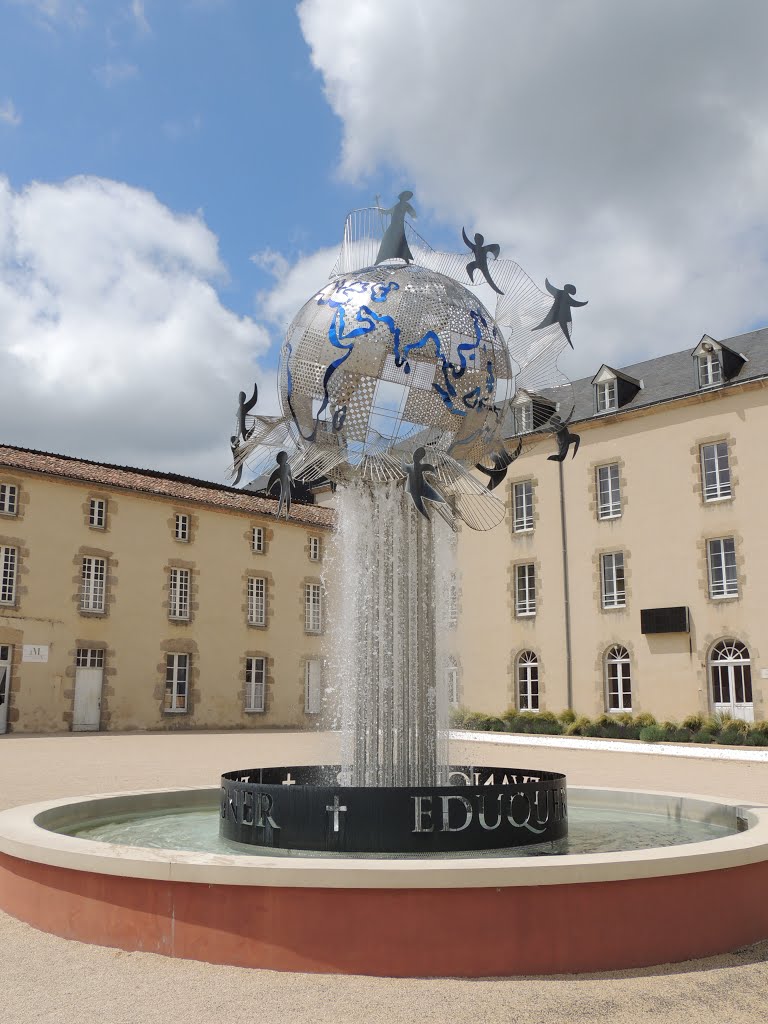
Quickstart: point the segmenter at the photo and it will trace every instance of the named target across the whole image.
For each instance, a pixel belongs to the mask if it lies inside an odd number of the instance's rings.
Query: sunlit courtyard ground
[[[231,968],[75,943],[47,935],[0,913],[0,947],[4,980],[0,1019],[9,1024],[64,1022],[75,1024],[269,1024],[420,1021],[453,1024],[624,1021],[707,1022],[765,1021],[768,1002],[768,941],[727,956],[676,965],[599,975],[501,979],[396,979],[288,974]],[[53,737],[0,737],[0,807],[88,793],[182,786],[216,786],[221,771],[264,764],[310,763],[336,758],[335,737],[318,734],[207,734],[66,735]],[[455,763],[504,764],[566,771],[570,783],[721,795],[739,802],[768,803],[768,763],[739,763],[600,751],[453,744],[452,759]],[[690,907],[690,928],[718,911],[718,893],[714,888],[708,905]],[[768,893],[754,893],[765,904],[768,929]],[[456,942],[471,942],[473,937],[456,935]]]

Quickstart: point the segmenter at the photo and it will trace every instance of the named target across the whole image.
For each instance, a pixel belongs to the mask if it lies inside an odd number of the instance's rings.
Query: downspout
[[[570,599],[569,590],[568,544],[567,537],[566,512],[564,490],[564,481],[563,462],[558,462],[560,497],[561,527],[563,558],[563,585],[566,657],[567,707],[571,711],[573,707],[571,631]]]

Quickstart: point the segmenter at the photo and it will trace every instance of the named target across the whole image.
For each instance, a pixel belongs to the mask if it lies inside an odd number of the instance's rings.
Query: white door
[[[78,649],[77,656],[72,731],[95,731],[99,729],[103,675],[104,650],[86,649]]]
[[[724,640],[715,646],[710,655],[710,673],[714,711],[728,713],[734,718],[750,722],[754,721],[754,710],[751,679],[751,668],[749,652],[745,645],[737,640]]]
[[[11,649],[10,645],[0,645],[0,734],[5,733],[7,728],[8,709],[10,685],[11,659]]]

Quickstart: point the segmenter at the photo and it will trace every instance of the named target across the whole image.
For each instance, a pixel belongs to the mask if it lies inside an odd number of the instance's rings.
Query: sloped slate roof
[[[644,387],[618,411],[623,412],[698,393],[694,361],[691,354],[695,345],[688,349],[621,368],[621,373],[642,380]],[[742,354],[747,360],[739,374],[722,387],[726,390],[729,385],[768,376],[768,327],[730,338],[714,340]],[[599,418],[607,414],[596,415],[594,404],[593,375],[573,382],[573,397],[575,408],[572,419],[577,422],[592,418]],[[567,408],[561,415],[567,414]]]
[[[94,484],[155,495],[248,513],[274,517],[277,509],[277,499],[259,497],[243,490],[179,475],[119,466],[11,446],[0,445],[0,467],[12,468]],[[331,529],[335,523],[335,515],[332,509],[314,505],[293,503],[289,522]]]

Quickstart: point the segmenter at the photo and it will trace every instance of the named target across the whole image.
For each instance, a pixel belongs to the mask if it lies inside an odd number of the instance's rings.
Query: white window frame
[[[250,713],[265,713],[265,700],[267,665],[267,659],[262,656],[247,656],[246,661],[246,695],[245,712]]]
[[[0,605],[15,605],[16,599],[18,568],[18,549],[14,546],[0,546]]]
[[[89,501],[89,527],[93,529],[105,529],[107,520],[107,500],[102,498],[91,498]]]
[[[309,560],[317,562],[321,560],[321,550],[322,552],[321,537],[312,535],[309,538]]]
[[[247,580],[247,621],[249,625],[262,627],[266,625],[266,600],[267,582],[265,577],[257,576],[249,576]]]
[[[709,595],[712,600],[721,600],[738,598],[739,594],[738,573],[735,548],[735,538],[731,537],[707,539],[707,559],[709,586]]]
[[[697,356],[697,369],[699,389],[707,389],[716,387],[722,384],[723,380],[722,369],[722,364],[719,352],[713,351],[701,354]]]
[[[612,463],[597,467],[596,472],[596,480],[598,503],[598,518],[602,520],[618,518],[622,516],[622,507],[620,473],[619,463]]]
[[[732,497],[732,485],[728,444],[726,440],[715,441],[700,445],[700,457],[703,501],[709,502],[727,499]]]
[[[308,659],[305,663],[305,713],[314,715],[320,713],[322,706],[322,697],[323,663],[321,659]],[[314,691],[312,687],[312,674],[314,670],[317,674],[315,680],[316,686]],[[318,666],[313,670],[312,666]]]
[[[77,648],[76,655],[76,667],[81,668],[103,669],[104,665],[104,649],[98,648]]]
[[[632,693],[631,660],[628,650],[623,645],[614,644],[606,652],[604,661],[605,667],[606,708],[609,713],[626,712],[632,712]]]
[[[164,696],[164,705],[163,709],[165,713],[188,713],[190,655],[181,653],[166,653],[166,674]],[[179,684],[183,684],[183,693],[181,692],[182,688]]]
[[[252,552],[258,554],[264,554],[265,550],[265,530],[263,526],[259,526],[255,527],[252,527]]]
[[[0,483],[0,515],[14,517],[18,515],[18,488],[15,484]]]
[[[513,533],[533,532],[534,527],[533,494],[533,484],[531,480],[526,480],[513,483]]]
[[[322,584],[318,583],[305,583],[305,632],[309,634],[320,634],[322,631],[322,607],[323,601]]]
[[[94,556],[83,556],[81,568],[80,601],[80,612],[86,612],[104,614],[106,606],[106,591],[107,559]]]
[[[613,411],[618,409],[618,397],[617,382],[615,378],[609,380],[601,381],[595,384],[595,407],[597,413],[603,413]]]
[[[175,540],[186,543],[190,541],[190,518],[189,514],[183,513],[175,513]]]
[[[519,563],[514,566],[515,578],[515,614],[517,618],[530,617],[536,615],[536,576],[535,563]]]
[[[527,433],[533,430],[533,403],[531,399],[526,401],[522,401],[513,406],[515,429],[516,434],[522,434]]]
[[[623,552],[612,552],[600,555],[601,571],[601,605],[603,609],[626,608],[626,572]]]
[[[169,571],[168,612],[169,619],[176,621],[188,621],[190,617],[190,603],[191,573],[189,569],[171,567]]]
[[[454,706],[459,705],[458,674],[458,667],[455,661],[451,658],[445,670],[445,682],[449,705]]]
[[[537,712],[540,710],[539,664],[537,655],[533,651],[525,650],[518,655],[516,676],[517,688],[518,710]]]
[[[754,698],[752,686],[751,658],[749,650],[744,643],[734,638],[721,640],[712,646],[708,658],[709,687],[711,706],[715,712],[725,712],[738,719],[754,721]]]

